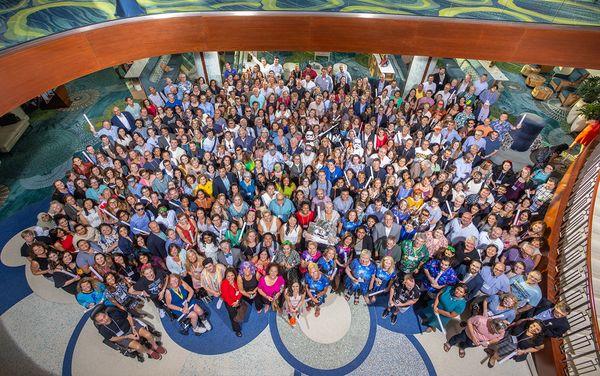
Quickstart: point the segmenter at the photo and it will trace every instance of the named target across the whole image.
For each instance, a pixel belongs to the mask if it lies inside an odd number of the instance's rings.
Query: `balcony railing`
[[[571,328],[562,339],[554,339],[550,341],[550,348],[545,351],[551,351],[556,371],[560,375],[600,374],[600,336],[595,309],[591,267],[591,234],[594,203],[597,193],[600,174],[600,147],[596,147],[598,139],[584,151],[569,168],[559,186],[557,197],[548,211],[545,220],[551,230],[549,239],[550,247],[547,275],[547,295],[552,301],[565,300],[573,310],[568,317]]]

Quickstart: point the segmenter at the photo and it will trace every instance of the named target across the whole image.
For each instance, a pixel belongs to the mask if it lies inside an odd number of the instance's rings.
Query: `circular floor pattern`
[[[412,307],[405,312],[399,315],[396,324],[391,324],[391,315],[384,319],[381,317],[384,310],[387,305],[387,297],[379,297],[373,307],[375,311],[378,325],[393,332],[405,334],[415,334],[420,333],[425,329],[420,325],[420,321]]]
[[[166,332],[171,339],[180,346],[192,352],[206,355],[223,354],[240,348],[248,344],[260,334],[265,329],[268,324],[269,318],[269,314],[260,314],[253,308],[249,309],[245,320],[242,324],[243,337],[237,337],[232,330],[231,325],[226,308],[224,304],[220,309],[216,309],[216,301],[212,300],[209,304],[201,303],[201,306],[209,311],[209,321],[212,327],[212,330],[199,336],[194,335],[191,330],[188,335],[184,335],[179,332],[179,324],[175,321],[171,321],[167,316],[161,320]]]
[[[352,319],[349,305],[347,301],[338,294],[329,295],[325,303],[322,308],[320,316],[317,318],[312,312],[303,314],[298,322],[300,328],[305,335],[312,341],[323,344],[331,344],[337,342],[343,338],[349,330]]]
[[[367,306],[362,302],[358,305],[348,305],[351,317],[350,328],[341,339],[333,343],[322,343],[316,342],[307,337],[299,327],[292,327],[279,316],[271,316],[270,327],[274,342],[281,355],[294,368],[304,374],[335,375],[348,374],[361,364],[369,354],[372,348],[377,329],[374,309]],[[329,307],[324,307],[321,314],[323,317],[325,310]],[[344,299],[337,296],[329,299]],[[299,321],[306,321],[303,316]]]
[[[20,251],[21,247],[24,242],[20,235],[22,230],[14,235],[4,246],[0,254],[0,261],[5,265],[11,267],[15,267],[22,266],[26,264],[26,259],[20,255]]]

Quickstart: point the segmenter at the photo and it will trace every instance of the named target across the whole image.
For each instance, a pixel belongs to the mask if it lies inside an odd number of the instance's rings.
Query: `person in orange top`
[[[225,277],[221,283],[221,298],[224,300],[233,330],[238,337],[242,337],[241,328],[241,323],[237,321],[238,310],[243,309],[241,305],[246,304],[241,300],[243,296],[238,288],[236,272],[234,268],[228,268],[225,272]]]

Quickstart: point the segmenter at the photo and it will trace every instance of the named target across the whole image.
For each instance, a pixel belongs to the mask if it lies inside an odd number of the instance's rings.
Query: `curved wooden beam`
[[[296,50],[380,53],[467,58],[576,67],[600,68],[600,49],[596,47],[600,36],[600,28],[467,20],[436,17],[415,17],[382,15],[263,12],[224,12],[220,13],[191,13],[138,17],[107,22],[58,34],[11,48],[0,53],[0,78],[4,95],[0,96],[0,115],[47,90],[93,72],[131,60],[165,54],[195,51],[261,50]]]

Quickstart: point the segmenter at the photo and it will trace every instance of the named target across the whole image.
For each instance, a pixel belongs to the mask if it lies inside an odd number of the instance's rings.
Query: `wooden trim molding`
[[[547,265],[541,266],[544,271],[542,285],[548,299],[555,302],[557,297],[555,286],[557,282],[557,265],[558,257],[557,250],[560,239],[563,215],[568,205],[570,197],[582,169],[595,147],[599,147],[600,138],[598,135],[595,140],[588,146],[584,150],[568,168],[558,185],[553,199],[546,213],[544,220],[549,232],[547,238],[550,251],[547,260]],[[545,339],[545,349],[533,355],[537,371],[539,375],[552,374],[563,374],[564,362],[564,357],[560,347],[562,339]],[[594,197],[591,204],[590,211],[587,251],[587,258],[589,274],[589,291],[592,292],[591,267],[591,230],[594,204],[600,178],[595,185]],[[595,318],[593,324],[596,335],[600,335]],[[593,293],[590,297],[593,305]],[[594,311],[593,318],[597,317]]]
[[[437,17],[419,17],[380,15],[266,12],[215,12],[211,13],[180,13],[122,19],[64,32],[7,49],[0,53],[0,78],[3,94],[0,98],[0,115],[47,90],[93,72],[132,60],[165,54],[206,51],[251,50],[329,51],[375,53],[467,58],[549,65],[600,68],[600,49],[596,46],[600,36],[600,28],[469,20]]]

